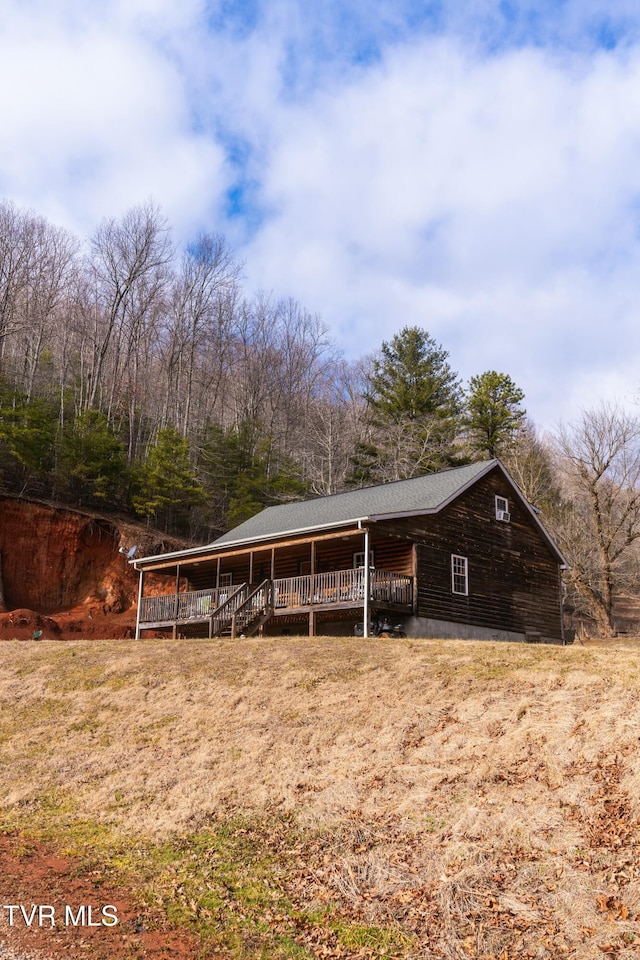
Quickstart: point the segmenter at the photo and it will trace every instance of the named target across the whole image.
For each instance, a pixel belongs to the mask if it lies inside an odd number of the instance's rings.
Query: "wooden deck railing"
[[[371,596],[374,601],[392,603],[407,606],[411,606],[413,602],[413,577],[377,570],[371,570],[370,574],[371,586]]]
[[[303,576],[273,580],[273,604],[275,608],[293,608],[318,604],[337,604],[364,601],[365,583],[364,568],[353,569],[309,576]],[[370,599],[374,601],[401,604],[409,607],[412,602],[413,582],[410,576],[374,569],[369,571],[370,589]]]
[[[227,599],[234,588],[224,587],[153,597],[142,598],[140,621],[144,623],[156,623],[205,619],[222,603]]]
[[[231,592],[227,600],[226,598],[215,611],[212,620],[212,630],[214,636],[219,634],[233,619],[237,611],[246,601],[250,592],[249,584],[244,583]]]
[[[297,608],[320,604],[335,605],[364,602],[365,575],[363,567],[320,574],[276,579],[270,587],[262,583],[255,600],[257,607],[264,607],[268,601],[277,609]],[[142,598],[140,620],[141,624],[203,621],[214,615],[212,625],[214,632],[223,627],[223,621],[229,621],[236,612],[249,598],[250,588],[246,583],[238,587],[215,588],[174,595]],[[373,569],[369,571],[370,601],[408,606],[412,605],[413,581],[410,576]]]

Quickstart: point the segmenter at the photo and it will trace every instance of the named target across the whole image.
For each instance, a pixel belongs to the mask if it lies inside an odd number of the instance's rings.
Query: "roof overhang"
[[[451,496],[434,507],[418,511],[409,511],[376,515],[369,519],[378,522],[396,519],[404,519],[416,516],[421,516],[437,514],[456,500],[482,478],[494,469],[499,469],[512,486],[524,508],[528,511],[537,527],[562,566],[567,567],[569,566],[566,560],[539,518],[540,511],[527,501],[517,484],[503,465],[499,460],[495,459],[487,462],[487,467],[472,478],[465,484],[458,489]]]
[[[346,528],[362,526],[368,522],[374,522],[376,517],[360,517],[333,523],[279,531],[277,534],[272,534],[256,537],[233,540],[223,543],[215,542],[209,545],[173,552],[133,559],[128,562],[138,570],[146,566],[161,564],[172,565],[182,559],[195,559],[199,557],[215,555],[260,546],[266,547],[271,543],[278,543],[286,539],[294,537],[301,537],[311,534],[335,530],[341,532]]]
[[[133,559],[129,561],[137,571],[147,567],[170,566],[183,560],[196,560],[204,556],[212,557],[229,552],[280,543],[284,540],[294,537],[301,537],[334,530],[341,531],[345,528],[390,520],[437,514],[447,507],[494,469],[500,470],[516,494],[560,564],[565,567],[569,565],[538,516],[538,511],[527,501],[517,484],[500,461],[495,459],[487,461],[486,467],[478,472],[446,499],[433,507],[415,510],[356,517],[332,523],[288,529],[260,536],[231,540],[221,543],[217,541],[207,545],[174,552]]]

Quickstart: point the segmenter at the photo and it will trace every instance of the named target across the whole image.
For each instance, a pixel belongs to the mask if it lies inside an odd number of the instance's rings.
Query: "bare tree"
[[[615,634],[614,601],[630,578],[634,546],[640,538],[640,420],[614,406],[603,404],[597,408],[583,411],[578,421],[559,431],[558,446],[564,502],[552,526],[570,563],[567,580],[588,600],[600,631],[605,637]]]
[[[20,307],[22,320],[20,332],[24,387],[27,398],[31,398],[42,355],[43,349],[52,342],[52,333],[55,320],[68,301],[72,280],[72,274],[76,267],[79,245],[78,240],[65,230],[53,226],[40,218],[32,222],[31,237],[31,264],[28,283],[24,289]]]
[[[42,220],[33,214],[20,210],[11,202],[4,201],[0,202],[0,362],[4,357],[7,339],[24,325],[23,304],[34,274],[34,260],[36,256],[35,234]]]
[[[316,494],[325,495],[342,491],[348,486],[352,467],[352,458],[364,427],[366,406],[363,395],[366,380],[365,365],[360,361],[350,362],[335,359],[326,369],[323,382],[316,389],[310,401],[298,449],[298,455],[303,465],[305,479]]]
[[[180,272],[174,283],[165,332],[165,354],[169,389],[166,396],[165,419],[173,397],[176,413],[174,425],[186,436],[192,426],[192,418],[198,385],[207,384],[208,408],[215,407],[216,397],[211,398],[211,392],[217,393],[224,380],[224,372],[231,345],[234,306],[237,299],[240,269],[222,236],[213,234],[202,234],[188,247],[183,256]]]
[[[505,443],[501,451],[501,460],[529,503],[545,512],[556,509],[560,497],[554,452],[551,441],[540,436],[534,424],[526,419],[510,439]]]
[[[88,265],[93,293],[90,368],[89,372],[90,384],[86,401],[87,408],[94,407],[100,396],[111,418],[119,380],[125,367],[131,363],[142,338],[144,324],[152,319],[159,300],[164,294],[169,277],[167,269],[173,254],[167,224],[155,205],[147,203],[127,212],[120,221],[109,219],[100,224],[91,241],[91,257]]]

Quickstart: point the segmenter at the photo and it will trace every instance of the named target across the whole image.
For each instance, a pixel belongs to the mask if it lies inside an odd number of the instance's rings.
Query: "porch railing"
[[[270,579],[265,579],[259,586],[249,593],[241,605],[237,606],[229,621],[225,625],[230,627],[232,636],[236,636],[240,632],[253,628],[266,616],[270,615],[271,605],[272,585]]]
[[[212,626],[214,633],[223,628],[224,622],[228,622],[249,597],[250,589],[246,583],[238,587],[214,588],[179,594],[142,598],[140,623],[166,623],[208,620],[213,615]],[[296,608],[319,604],[340,604],[364,602],[364,568],[359,568],[319,574],[276,579],[269,588],[262,583],[260,590],[269,590],[269,597],[258,594],[255,601],[257,607],[263,607],[270,601],[275,609]],[[370,598],[373,602],[388,603],[411,606],[413,594],[413,582],[410,576],[371,568],[369,572]]]
[[[215,615],[212,618],[212,630],[214,637],[222,632],[232,621],[237,611],[246,601],[250,592],[249,584],[244,583],[231,592],[228,599],[222,601],[215,611]]]
[[[273,587],[273,608],[292,608],[318,604],[337,604],[364,601],[365,585],[365,568],[358,568],[321,574],[294,577],[274,580]],[[370,599],[374,601],[401,604],[409,607],[412,603],[413,583],[411,576],[373,569],[369,571],[370,589]]]
[[[407,606],[411,606],[413,602],[413,577],[374,569],[370,571],[371,589],[371,596],[374,601],[392,603]]]
[[[144,623],[157,623],[206,619],[221,604],[225,601],[232,592],[232,588],[211,588],[203,590],[153,597],[146,597],[142,599],[140,620]]]

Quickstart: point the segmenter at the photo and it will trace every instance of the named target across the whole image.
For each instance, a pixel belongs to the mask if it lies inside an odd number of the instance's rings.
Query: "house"
[[[313,635],[370,635],[383,620],[401,626],[408,636],[420,636],[563,642],[561,568],[566,562],[536,514],[500,461],[493,459],[420,477],[267,508],[207,546],[130,560],[139,572],[139,597],[136,636],[147,630],[172,632],[173,637],[298,633]],[[145,579],[151,574],[167,577],[168,593],[158,596],[145,595]]]

